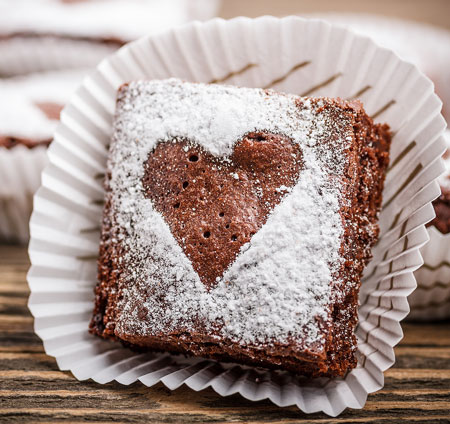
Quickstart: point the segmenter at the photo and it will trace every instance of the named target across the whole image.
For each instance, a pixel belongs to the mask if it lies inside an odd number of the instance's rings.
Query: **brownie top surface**
[[[189,140],[170,141],[159,143],[150,154],[145,166],[143,185],[146,195],[151,201],[157,211],[161,213],[175,238],[191,262],[201,281],[210,289],[236,258],[244,244],[250,242],[253,235],[262,227],[271,211],[286,195],[297,181],[302,168],[302,157],[299,145],[282,135],[262,132],[255,132],[248,134],[236,143],[234,150],[228,161],[219,159]]]
[[[123,286],[116,325],[121,331],[142,335],[198,330],[198,322],[204,329],[219,328],[221,336],[241,343],[262,344],[300,340],[305,348],[324,345],[325,336],[322,330],[329,317],[328,307],[336,294],[331,289],[331,282],[335,279],[342,264],[341,239],[343,235],[343,224],[339,209],[345,200],[342,178],[348,166],[348,150],[354,142],[352,126],[353,106],[326,99],[309,99],[262,90],[218,85],[191,84],[172,79],[160,81],[135,81],[121,87],[118,93],[113,135],[107,167],[109,178],[107,184],[112,217],[115,224],[114,241],[122,246]],[[241,246],[236,258],[210,286],[204,284],[158,208],[144,188],[145,163],[159,143],[187,143],[184,148],[199,147],[213,157],[217,166],[230,164],[238,142],[254,131],[282,135],[299,147],[302,165],[295,183],[277,187],[284,194],[270,212],[264,225]]]

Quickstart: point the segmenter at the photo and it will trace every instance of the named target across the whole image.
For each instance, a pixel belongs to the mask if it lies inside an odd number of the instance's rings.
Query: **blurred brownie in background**
[[[102,59],[126,43],[148,34],[158,32],[194,19],[203,20],[215,15],[218,1],[213,0],[26,0],[0,0],[0,76],[6,76],[46,70],[79,67],[93,67]]]
[[[446,234],[450,233],[450,130],[447,130],[445,134],[447,145],[447,150],[443,156],[446,167],[446,172],[440,177],[439,181],[442,194],[433,203],[436,215],[435,219],[428,224],[428,226],[435,226],[441,233]]]
[[[20,144],[30,148],[43,144],[49,144],[53,137],[53,133],[59,119],[60,112],[74,91],[81,82],[86,70],[71,70],[43,73],[38,73],[27,76],[21,76],[0,80],[0,146],[9,149]]]

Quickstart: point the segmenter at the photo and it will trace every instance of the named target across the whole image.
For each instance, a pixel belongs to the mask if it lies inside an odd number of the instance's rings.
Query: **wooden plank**
[[[29,262],[28,254],[26,246],[14,245],[0,245],[0,264],[4,264],[9,266],[15,264],[24,264]]]
[[[432,349],[426,349],[424,355],[420,348],[414,350],[415,355],[410,355],[409,353],[405,356],[403,352],[398,348],[396,356],[397,361],[395,369],[399,371],[405,369],[411,372],[415,369],[425,369],[431,367],[436,370],[444,370],[446,373],[450,368],[450,362],[448,358],[449,354],[448,350],[439,348],[434,353]],[[50,369],[48,364],[54,364],[52,369],[56,369],[56,364],[54,359],[42,354],[41,349],[36,352],[32,351],[25,352],[19,349],[13,350],[6,350],[2,349],[0,352],[0,370],[13,369],[21,369],[25,370],[38,369]],[[39,364],[46,363],[42,368],[38,368]]]
[[[397,365],[386,372],[384,389],[369,396],[365,409],[345,411],[337,420],[321,414],[304,415],[296,407],[278,408],[269,401],[250,402],[237,395],[222,398],[211,389],[196,393],[184,386],[174,391],[169,390],[161,384],[148,388],[137,382],[127,387],[116,383],[100,385],[91,381],[77,381],[70,372],[59,372],[55,359],[45,355],[41,341],[33,330],[33,320],[27,308],[28,288],[25,279],[29,264],[25,248],[0,246],[0,422],[119,422],[129,423],[144,422],[202,422],[206,423],[245,422],[254,424],[266,422],[277,423],[303,423],[310,422],[325,423],[344,422],[348,423],[449,422],[450,400],[450,323],[408,323],[403,326],[405,337],[396,349]]]
[[[402,413],[405,422],[425,423],[436,422],[448,423],[447,405],[443,405],[434,410],[418,410],[423,404],[417,404],[417,409],[408,404],[398,404],[392,403],[375,406],[372,411],[367,410],[359,417],[343,413],[338,420],[319,414],[306,415],[291,408],[279,408],[275,409],[256,404],[259,408],[247,405],[242,409],[235,407],[224,409],[207,408],[191,411],[186,409],[184,404],[173,410],[162,407],[156,408],[150,402],[146,408],[128,410],[108,409],[96,407],[64,408],[57,406],[50,408],[13,408],[0,411],[0,418],[6,419],[10,422],[23,422],[23,420],[31,420],[35,422],[48,422],[53,419],[60,420],[70,420],[74,422],[102,422],[107,421],[127,423],[145,422],[158,423],[194,423],[225,423],[234,422],[257,423],[263,422],[296,423],[308,423],[315,422],[319,423],[354,422],[370,422],[374,423],[385,422],[389,423],[400,422],[398,418]]]
[[[42,341],[40,344],[32,345],[20,345],[4,346],[0,345],[0,350],[3,352],[16,352],[37,353],[44,352],[44,347],[43,349]]]
[[[404,337],[400,344],[403,346],[445,346],[450,347],[450,325],[449,321],[442,321],[444,322],[426,323],[403,323],[402,327],[404,332]]]
[[[4,266],[0,264],[0,270],[1,270],[2,281],[0,285],[0,295],[3,296],[11,295],[28,297],[29,293],[29,289],[27,284],[23,284],[25,283],[26,272],[20,273],[20,274],[13,271],[7,272],[3,270]]]
[[[0,305],[3,305],[3,306],[7,305],[16,306],[27,307],[28,297],[26,296],[22,296],[14,294],[8,295],[1,295],[0,293]],[[1,306],[0,307],[0,312],[1,310]]]

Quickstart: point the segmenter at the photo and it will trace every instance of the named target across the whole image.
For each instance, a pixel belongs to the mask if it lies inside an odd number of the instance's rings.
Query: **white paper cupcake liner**
[[[424,262],[422,266],[414,273],[417,280],[417,289],[409,296],[408,300],[410,304],[411,310],[408,320],[418,320],[427,321],[447,319],[450,318],[450,234],[442,234],[434,225],[427,228],[430,241],[421,250]],[[450,130],[447,129],[444,134],[448,149],[450,149]],[[450,171],[447,164],[447,175]]]
[[[87,79],[62,114],[62,121],[49,152],[50,163],[44,171],[42,186],[36,195],[31,225],[30,254],[32,265],[28,278],[31,290],[29,306],[35,318],[35,330],[43,340],[46,353],[55,357],[61,369],[71,370],[78,379],[92,379],[100,383],[115,380],[126,385],[138,380],[149,386],[161,381],[171,389],[185,384],[197,391],[210,386],[222,396],[238,393],[250,400],[268,399],[280,406],[296,405],[306,413],[322,411],[335,417],[346,408],[362,408],[368,394],[382,388],[384,380],[383,372],[395,362],[393,347],[403,338],[400,322],[409,312],[407,297],[417,286],[412,272],[423,263],[419,249],[428,239],[424,224],[433,218],[432,200],[439,195],[439,187],[435,180],[444,170],[440,156],[445,148],[441,134],[446,124],[440,114],[441,103],[433,91],[433,84],[413,66],[402,61],[390,51],[377,47],[371,40],[320,21],[310,21],[292,17],[281,19],[266,17],[257,19],[238,18],[228,21],[216,19],[203,24],[193,23],[154,37],[144,38],[125,47],[101,63],[94,74]],[[346,98],[361,97],[367,111],[380,122],[388,122],[395,134],[391,151],[391,164],[386,180],[383,209],[380,215],[381,233],[379,243],[373,250],[374,258],[366,271],[361,291],[360,321],[356,331],[358,339],[358,366],[341,379],[306,379],[284,372],[270,371],[166,354],[137,354],[116,343],[105,341],[90,335],[87,330],[93,307],[100,220],[104,195],[102,185],[117,87],[128,80],[177,77],[190,81],[219,82],[252,87],[268,87],[297,94],[339,96]]]
[[[382,46],[392,49],[402,58],[414,64],[432,80],[436,87],[436,91],[444,104],[443,113],[446,120],[450,123],[450,74],[448,70],[450,66],[450,31],[439,27],[411,21],[372,14],[327,12],[318,14],[306,15],[310,17],[319,17],[328,21],[333,24],[337,24],[348,28],[370,37]]]
[[[40,185],[41,179],[41,174],[47,162],[46,156],[47,146],[40,146],[30,149],[22,145],[18,145],[10,149],[0,147],[0,240],[2,241],[26,243],[29,237],[29,221],[32,210],[32,204],[33,196]]]
[[[412,320],[427,320],[425,321],[445,319],[450,317],[450,234],[443,234],[434,227],[427,228],[430,241],[420,250],[425,264],[415,272],[418,286],[416,290],[410,295],[408,299],[411,308],[411,312],[407,319]]]
[[[90,68],[94,67],[104,58],[118,49],[119,45],[109,44],[98,42],[48,36],[27,37],[19,36],[10,38],[0,39],[0,76],[10,76],[21,75],[29,73],[76,68]]]

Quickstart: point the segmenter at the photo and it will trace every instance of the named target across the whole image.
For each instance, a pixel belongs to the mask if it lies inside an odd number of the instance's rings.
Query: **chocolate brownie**
[[[17,37],[27,39],[44,37],[53,38],[55,43],[60,39],[76,41],[88,41],[108,45],[116,49],[126,43],[146,35],[152,31],[159,31],[173,24],[186,22],[191,17],[188,13],[192,11],[187,7],[174,14],[171,5],[160,2],[154,2],[146,0],[69,0],[15,0],[13,9],[8,0],[0,2],[0,39],[5,40]]]
[[[14,8],[10,0],[0,0],[0,76],[10,76],[23,75],[28,73],[55,69],[88,68],[94,67],[103,59],[114,52],[126,43],[147,35],[160,32],[171,27],[196,19],[204,19],[213,14],[214,4],[210,7],[199,7],[194,0],[178,2],[176,7],[169,1],[133,0],[14,0]]]
[[[0,146],[9,149],[20,144],[30,148],[40,145],[47,145],[51,142],[55,128],[59,120],[61,110],[83,78],[85,71],[67,71],[63,72],[57,72],[37,74],[0,80]]]
[[[435,226],[441,233],[446,234],[450,233],[450,135],[446,134],[448,148],[443,157],[446,165],[446,172],[439,179],[441,190],[441,195],[437,199],[433,201],[433,204],[436,216],[427,226]]]
[[[172,79],[160,81],[136,81],[122,86],[119,90],[105,182],[105,205],[103,214],[95,305],[89,331],[102,337],[118,340],[134,348],[175,352],[263,367],[282,369],[308,376],[341,376],[356,366],[354,329],[357,322],[358,293],[363,269],[371,257],[370,249],[378,237],[377,215],[380,209],[384,175],[389,159],[390,134],[387,125],[374,124],[364,111],[360,102],[326,98],[304,98],[267,90],[189,83]]]

